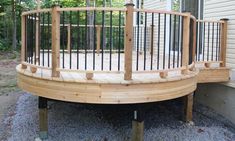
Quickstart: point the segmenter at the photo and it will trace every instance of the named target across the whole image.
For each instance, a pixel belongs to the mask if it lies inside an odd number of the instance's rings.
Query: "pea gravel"
[[[131,131],[132,109],[130,105],[119,106],[105,105],[107,106],[97,105],[88,105],[72,103],[67,103],[56,101],[49,101],[49,137],[47,141],[125,141],[130,140]],[[145,126],[144,137],[145,141],[235,141],[235,126],[224,118],[216,113],[212,110],[199,104],[195,103],[193,115],[194,117],[194,124],[188,124],[181,121],[181,111],[182,106],[179,99],[178,100],[170,101],[147,104],[143,106],[145,110],[144,116],[145,120]],[[16,113],[13,118],[13,122],[11,136],[6,140],[11,141],[41,141],[38,137],[38,110],[37,106],[38,102],[38,98],[29,94],[23,94],[18,100],[16,108]]]

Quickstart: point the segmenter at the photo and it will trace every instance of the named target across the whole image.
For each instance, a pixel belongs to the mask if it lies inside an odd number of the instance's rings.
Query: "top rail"
[[[124,12],[128,9],[124,8],[117,8],[103,7],[75,7],[73,8],[60,8],[57,10],[61,12],[64,11],[120,11]]]
[[[165,14],[169,14],[181,16],[187,16],[187,14],[186,13],[182,13],[170,11],[162,10],[148,9],[134,9],[135,12],[141,12],[154,13]]]
[[[41,9],[37,10],[33,10],[25,12],[22,13],[22,16],[24,16],[32,14],[42,13],[51,12],[51,9]]]

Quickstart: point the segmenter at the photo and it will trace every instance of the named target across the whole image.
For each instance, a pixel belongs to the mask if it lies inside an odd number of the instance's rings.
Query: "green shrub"
[[[5,42],[0,40],[0,51],[5,51],[9,50],[9,49],[8,45],[4,43]]]

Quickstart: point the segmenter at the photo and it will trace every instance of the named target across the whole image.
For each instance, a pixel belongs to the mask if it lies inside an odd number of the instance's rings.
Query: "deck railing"
[[[196,61],[199,62],[205,63],[205,67],[209,67],[211,63],[219,63],[221,67],[225,67],[226,63],[226,58],[227,30],[227,23],[226,19],[223,19],[219,21],[203,20],[197,20],[196,25],[196,31],[197,29],[196,36]]]
[[[21,60],[23,69],[29,65],[33,73],[39,68],[50,69],[52,73],[52,77],[60,77],[60,71],[68,71],[90,73],[102,73],[113,72],[124,73],[124,80],[132,80],[132,73],[158,72],[162,78],[166,77],[169,71],[179,70],[186,75],[190,68],[195,61],[221,61],[222,66],[225,64],[226,32],[226,21],[217,22],[217,28],[214,29],[215,26],[213,21],[212,34],[208,33],[209,40],[212,36],[212,42],[216,42],[216,47],[212,46],[212,51],[200,51],[206,48],[206,32],[197,29],[202,25],[205,31],[205,22],[198,21],[188,13],[184,13],[156,10],[135,9],[133,4],[127,4],[125,8],[100,8],[90,7],[62,8],[55,6],[51,9],[47,9],[24,12],[22,15],[22,41]],[[208,58],[208,54],[213,56]],[[135,16],[137,21],[133,20]]]

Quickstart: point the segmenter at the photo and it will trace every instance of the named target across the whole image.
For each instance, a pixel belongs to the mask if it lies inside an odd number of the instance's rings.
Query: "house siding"
[[[204,19],[217,20],[224,18],[228,18],[229,19],[228,24],[228,36],[227,43],[227,66],[232,68],[232,79],[235,80],[234,78],[235,74],[235,5],[235,1],[227,0],[205,0],[204,9]]]

